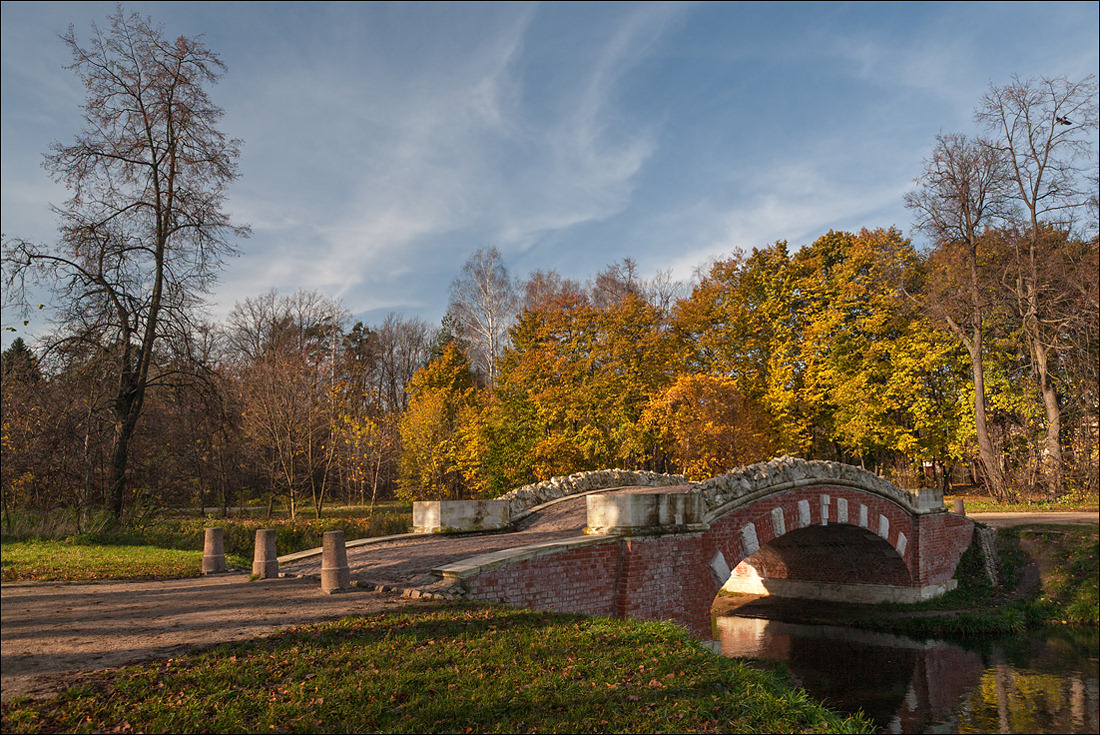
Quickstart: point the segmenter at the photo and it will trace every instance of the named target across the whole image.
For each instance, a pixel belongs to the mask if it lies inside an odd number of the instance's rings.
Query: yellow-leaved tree
[[[706,479],[743,465],[768,459],[776,452],[776,434],[770,418],[755,402],[743,396],[732,378],[705,374],[680,375],[675,383],[654,398],[645,411],[645,423],[661,439],[671,455],[677,468],[692,480]]]
[[[453,341],[443,346],[440,356],[416,372],[409,385],[409,405],[400,422],[402,448],[397,495],[408,500],[460,499],[469,497],[477,491],[476,470],[479,453],[478,448],[469,444],[478,441],[475,419],[480,415],[479,404],[480,396],[466,358]]]

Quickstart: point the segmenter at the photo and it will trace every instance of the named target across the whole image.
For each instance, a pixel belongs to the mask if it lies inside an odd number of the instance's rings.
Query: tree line
[[[18,339],[3,353],[3,507],[73,508],[84,518],[104,507],[117,518],[159,505],[229,506],[258,500],[320,515],[327,501],[366,503],[374,499],[489,497],[553,475],[610,467],[681,472],[698,479],[782,453],[856,463],[906,484],[976,482],[995,496],[1097,494],[1098,362],[1096,82],[1039,78],[990,88],[975,112],[984,136],[940,135],[906,202],[929,245],[919,249],[896,227],[827,233],[799,248],[780,242],[714,260],[683,284],[666,273],[644,279],[631,259],[612,264],[583,283],[550,271],[514,278],[492,246],[473,253],[452,285],[448,312],[438,327],[392,314],[379,325],[354,324],[339,302],[314,292],[265,294],[239,302],[221,324],[203,319],[202,296],[237,237],[248,236],[222,209],[241,145],[216,129],[222,111],[206,95],[225,67],[198,39],[168,40],[150,20],[118,10],[86,46],[65,36],[86,91],[85,128],[72,145],[56,145],[45,166],[73,195],[58,211],[62,233],[56,246],[4,237],[5,299],[25,302],[29,286],[52,287],[60,307],[58,328],[32,349]]]

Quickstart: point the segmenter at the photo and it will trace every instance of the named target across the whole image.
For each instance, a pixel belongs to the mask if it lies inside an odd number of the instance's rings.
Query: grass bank
[[[223,528],[228,565],[250,569],[256,529],[275,528],[277,550],[280,555],[320,547],[324,531],[343,530],[348,540],[405,533],[410,529],[411,503],[383,503],[373,508],[336,508],[324,519],[259,518],[239,515],[222,518],[183,514],[161,515],[123,529],[109,530],[101,523],[94,532],[76,532],[69,514],[58,515],[22,513],[12,525],[12,531],[3,533],[0,551],[0,581],[26,581],[166,578],[196,576],[200,574],[205,528],[216,525]]]
[[[963,499],[967,513],[1002,512],[1097,512],[1100,507],[1095,496],[1081,495],[1082,496],[1071,495],[1055,500],[1041,497],[1035,498],[1020,498],[1013,502],[999,501],[987,496],[962,493],[944,495],[944,504],[949,509],[953,509],[955,499]]]
[[[20,701],[2,708],[3,732],[448,732],[873,732],[869,720],[833,713],[788,684],[782,676],[712,654],[680,630],[669,624],[584,618],[580,616],[453,603],[411,614],[392,613],[288,630],[264,640],[226,645],[211,651],[88,676],[57,698],[42,702]]]
[[[938,598],[914,605],[881,605],[878,613],[849,622],[859,627],[923,636],[1004,634],[1049,624],[1062,625],[1097,626],[1100,603],[1100,533],[1095,525],[1034,525],[997,529],[998,584],[993,585],[986,574],[984,553],[976,542],[963,555],[956,572],[958,588]]]
[[[202,551],[167,549],[145,545],[122,545],[86,543],[69,543],[62,541],[23,541],[19,542],[4,542],[0,548],[0,581],[59,581],[130,580],[193,577],[201,574]],[[226,558],[230,565],[243,567],[250,564],[252,560],[236,555]]]

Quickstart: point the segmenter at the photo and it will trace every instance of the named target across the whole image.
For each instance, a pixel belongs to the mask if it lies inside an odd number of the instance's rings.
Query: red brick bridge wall
[[[488,568],[461,581],[466,598],[502,602],[509,605],[605,616],[673,620],[704,639],[711,636],[710,608],[722,581],[712,569],[719,554],[729,569],[775,540],[759,557],[766,566],[770,557],[775,575],[862,584],[889,585],[921,589],[948,582],[973,533],[973,522],[947,512],[914,513],[877,493],[823,482],[765,495],[712,519],[705,530],[623,536],[588,537],[560,543],[560,550]]]

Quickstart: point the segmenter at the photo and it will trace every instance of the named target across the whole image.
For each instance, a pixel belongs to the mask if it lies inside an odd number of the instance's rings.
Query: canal
[[[754,617],[722,616],[714,620],[723,655],[783,662],[794,681],[816,698],[843,712],[864,711],[884,733],[1100,733],[1098,682],[1098,632],[1094,629],[1054,628],[1007,637],[980,637],[963,641],[925,640],[829,625],[788,623]]]

